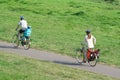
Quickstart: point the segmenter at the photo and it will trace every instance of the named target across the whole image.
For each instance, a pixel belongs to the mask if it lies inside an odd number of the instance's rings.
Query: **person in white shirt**
[[[17,31],[20,26],[21,26],[21,27],[18,33],[18,37],[20,40],[20,36],[23,32],[24,34],[24,32],[27,28],[27,21],[23,19],[25,18],[22,16],[20,16],[20,23],[19,21],[17,28],[16,29]]]
[[[94,48],[95,43],[96,45],[96,38],[92,35],[90,30],[86,30],[85,43],[87,44],[87,48],[93,50]]]
[[[87,46],[87,49],[92,50],[90,51],[94,51],[94,46],[96,43],[96,38],[92,35],[90,30],[87,30],[85,31],[86,33],[84,40]],[[85,60],[87,51],[86,49],[86,52],[84,53],[83,62],[86,62],[86,58]]]

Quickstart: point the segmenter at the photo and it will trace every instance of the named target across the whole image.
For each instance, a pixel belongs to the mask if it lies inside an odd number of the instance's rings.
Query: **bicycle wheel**
[[[84,56],[82,52],[81,53],[81,49],[77,49],[79,50],[76,50],[76,59],[78,63],[82,63],[83,57]]]
[[[23,45],[25,50],[28,50],[30,47],[30,40],[26,40]]]
[[[18,39],[18,35],[16,34],[14,34],[12,38],[12,42],[13,46],[17,48],[19,45],[20,41]]]
[[[89,65],[93,67],[97,64],[98,59],[96,55],[94,54],[92,54],[93,57],[89,60],[88,61]]]

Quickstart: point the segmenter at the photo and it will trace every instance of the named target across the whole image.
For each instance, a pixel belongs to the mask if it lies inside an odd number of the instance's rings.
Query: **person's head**
[[[20,20],[23,20],[24,18],[24,16],[20,16]]]
[[[87,30],[85,31],[88,36],[91,32],[90,30],[89,30]]]
[[[28,29],[32,28],[30,27],[32,26],[28,26]]]

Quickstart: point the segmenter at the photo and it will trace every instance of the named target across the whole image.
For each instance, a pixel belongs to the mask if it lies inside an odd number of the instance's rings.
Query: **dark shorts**
[[[26,31],[22,29],[21,30],[20,28],[19,33],[24,33]]]

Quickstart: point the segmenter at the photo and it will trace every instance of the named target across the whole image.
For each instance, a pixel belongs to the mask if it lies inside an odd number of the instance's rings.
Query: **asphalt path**
[[[10,43],[4,42],[0,42],[0,51],[6,51],[11,53],[15,53],[20,55],[25,56],[36,59],[47,61],[55,63],[64,65],[75,68],[81,69],[92,72],[101,74],[113,77],[120,79],[120,70],[119,68],[115,68],[113,67],[100,64],[98,64],[94,67],[91,67],[87,64],[89,63],[82,64],[78,64],[76,60],[76,59],[71,57],[58,54],[53,52],[43,51],[38,50],[34,49],[24,50],[22,47],[18,48],[14,48],[12,44]]]

